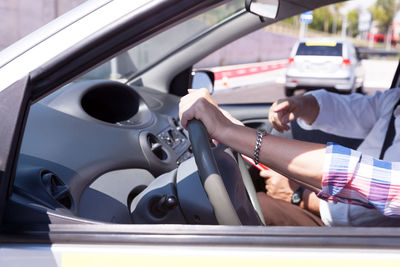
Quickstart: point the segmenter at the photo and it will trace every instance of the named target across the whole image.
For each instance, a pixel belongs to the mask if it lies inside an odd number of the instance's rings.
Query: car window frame
[[[11,95],[19,92],[20,96],[15,99],[15,104],[11,101],[6,101],[4,106],[15,105],[3,111],[15,111],[16,119],[10,120],[9,124],[4,123],[5,127],[0,131],[4,140],[4,151],[1,157],[2,163],[0,171],[1,177],[0,191],[1,195],[0,200],[0,220],[5,212],[5,206],[10,194],[5,192],[12,192],[13,183],[23,135],[26,119],[30,105],[39,100],[44,96],[58,89],[83,73],[90,70],[87,65],[95,66],[126,50],[131,46],[149,36],[173,24],[196,15],[203,10],[222,3],[227,0],[195,0],[180,5],[177,9],[175,3],[168,1],[163,1],[158,5],[149,5],[133,12],[128,16],[123,17],[117,26],[111,25],[96,34],[72,47],[66,52],[54,58],[15,83],[8,88],[0,92],[3,96],[10,91]],[[153,17],[157,19],[144,19]],[[136,34],[131,33],[138,30]]]
[[[2,128],[0,131],[0,140],[2,140],[2,144],[0,150],[0,222],[3,221],[5,207],[8,199],[12,193],[13,178],[16,171],[20,147],[22,142],[23,134],[22,128],[23,129],[28,116],[31,92],[29,82],[30,81],[29,76],[25,76],[4,90],[0,92],[0,117],[5,118],[2,122]]]

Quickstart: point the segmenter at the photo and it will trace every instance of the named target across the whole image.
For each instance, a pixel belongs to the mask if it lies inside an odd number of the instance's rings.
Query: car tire
[[[291,88],[285,87],[285,93],[286,97],[289,97],[294,95],[294,92],[295,90]]]

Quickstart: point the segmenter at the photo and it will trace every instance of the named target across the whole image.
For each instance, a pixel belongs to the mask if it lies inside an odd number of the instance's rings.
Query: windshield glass
[[[296,55],[301,55],[306,56],[310,55],[323,56],[342,56],[342,44],[340,43],[336,43],[321,45],[323,44],[305,43],[300,43],[297,51]]]
[[[235,0],[213,9],[175,26],[164,32],[153,37],[105,63],[81,77],[80,80],[105,79],[110,79],[124,81],[129,77],[141,71],[154,64],[201,33],[211,28],[230,16],[236,13],[244,8],[244,0]]]

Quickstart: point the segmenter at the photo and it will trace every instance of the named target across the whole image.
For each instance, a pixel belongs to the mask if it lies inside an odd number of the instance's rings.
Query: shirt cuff
[[[304,94],[305,95],[312,95],[316,100],[319,106],[319,111],[320,111],[315,120],[312,124],[309,124],[300,118],[297,118],[297,122],[299,126],[305,130],[311,130],[315,129],[315,125],[318,124],[319,119],[318,119],[320,116],[322,110],[323,112],[323,102],[321,101],[322,95],[322,94],[326,94],[326,90],[322,89],[314,91],[309,91]]]

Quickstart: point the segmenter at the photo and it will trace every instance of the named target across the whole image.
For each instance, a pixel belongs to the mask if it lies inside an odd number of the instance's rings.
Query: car
[[[289,62],[286,73],[285,88],[285,96],[292,96],[296,90],[301,89],[309,90],[322,88],[335,91],[341,93],[352,93],[357,92],[362,93],[364,76],[363,68],[361,64],[361,60],[352,41],[344,39],[322,38],[311,38],[301,39],[294,45],[290,54]]]
[[[186,1],[124,0],[96,0],[87,2],[1,52],[0,57],[0,191],[1,237],[0,266],[129,266],[134,265],[201,266],[266,264],[318,266],[323,261],[333,265],[352,264],[398,266],[400,259],[400,229],[393,228],[268,227],[264,224],[248,169],[237,153],[221,146],[211,149],[201,124],[194,122],[188,132],[180,126],[177,104],[193,82],[212,89],[213,75],[206,71],[193,72],[193,65],[217,49],[247,34],[293,15],[338,1],[334,0],[287,0],[255,1],[264,10],[245,8],[245,1],[195,0]],[[248,126],[271,129],[266,116],[271,103],[223,105],[223,107]],[[315,131],[310,135],[292,127],[292,138],[325,142],[325,134]],[[342,141],[353,145],[357,140],[350,139]],[[218,167],[213,162],[212,156],[216,156]],[[260,18],[261,11],[268,11]]]

